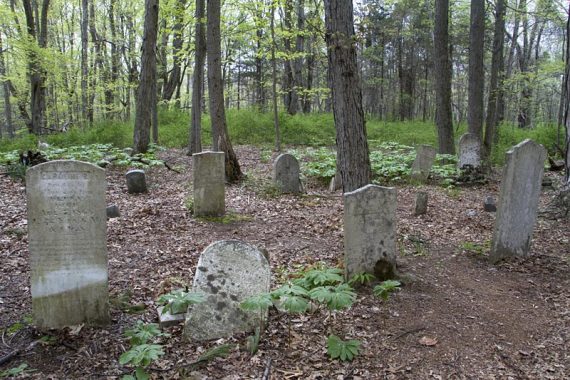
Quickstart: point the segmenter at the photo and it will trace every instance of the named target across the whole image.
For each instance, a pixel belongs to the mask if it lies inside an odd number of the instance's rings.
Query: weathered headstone
[[[460,169],[469,168],[473,169],[481,167],[481,144],[479,139],[477,135],[470,133],[466,133],[461,136],[459,141],[458,148],[459,153],[458,156],[458,168]]]
[[[417,215],[416,216],[425,214],[427,212],[428,202],[428,193],[424,191],[419,191],[416,195],[414,210],[414,215]]]
[[[329,191],[331,192],[335,192],[340,189],[342,188],[342,179],[340,174],[338,171],[334,174],[336,175],[331,179],[329,186]]]
[[[428,179],[431,168],[433,165],[436,155],[436,149],[429,145],[420,145],[416,151],[416,157],[412,165],[411,172],[411,179],[419,181],[424,182]]]
[[[107,206],[106,211],[106,215],[108,219],[116,218],[120,217],[120,213],[119,209],[117,205],[114,204],[112,205]]]
[[[516,256],[523,257],[529,254],[532,234],[535,224],[545,160],[547,156],[546,151],[543,146],[528,139],[515,146],[506,153],[506,162],[504,166],[497,214],[489,258],[491,262],[497,262],[505,258]]]
[[[195,216],[222,216],[225,212],[225,152],[201,152],[193,155],[193,186],[194,208],[193,212]]]
[[[488,212],[495,212],[497,211],[495,199],[491,196],[487,196],[484,201],[484,210]]]
[[[367,185],[357,190],[344,194],[344,247],[345,275],[348,280],[354,275],[364,272],[374,274],[380,281],[394,277],[396,264],[395,229],[395,214],[397,203],[397,194],[394,188],[383,187],[375,185]]]
[[[268,261],[260,250],[244,242],[233,240],[215,242],[204,250],[199,259],[192,289],[193,291],[205,294],[206,300],[199,304],[189,306],[186,317],[184,333],[189,339],[200,341],[229,337],[237,333],[253,331],[255,327],[259,326],[259,313],[244,312],[240,307],[241,302],[252,296],[268,292],[270,288],[270,269]]]
[[[29,169],[26,176],[26,186],[28,210],[28,225],[29,247],[31,258],[31,286],[33,317],[34,323],[40,328],[57,328],[84,323],[97,325],[109,323],[108,290],[108,271],[107,267],[105,193],[106,189],[105,170],[85,162],[61,160],[41,164]]]
[[[143,193],[147,192],[147,188],[145,174],[144,170],[137,169],[127,171],[126,175],[127,189],[129,194],[136,194]]]
[[[275,161],[273,167],[273,179],[280,190],[284,193],[301,193],[300,170],[299,163],[293,155],[285,153],[278,156]]]

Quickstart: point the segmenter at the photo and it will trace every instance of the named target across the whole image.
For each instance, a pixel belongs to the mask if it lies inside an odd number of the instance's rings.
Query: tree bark
[[[186,5],[186,0],[178,0],[175,6],[175,21],[172,32],[173,36],[172,46],[173,64],[170,74],[164,88],[162,96],[162,100],[171,100],[175,92],[176,88],[180,85],[182,68],[181,67],[182,50],[184,41],[183,37],[184,19],[184,12]]]
[[[449,0],[435,0],[435,7],[434,38],[434,61],[436,100],[436,114],[435,119],[437,128],[439,148],[439,153],[448,154],[453,154],[455,153],[451,106],[451,69],[449,49]]]
[[[485,20],[485,0],[471,0],[470,30],[469,41],[469,57],[468,80],[468,132],[477,136],[481,140],[482,136],[484,105],[484,46]]]
[[[220,17],[221,7],[220,0],[207,0],[207,60],[209,97],[210,113],[212,126],[213,150],[225,152],[225,168],[226,180],[229,182],[234,182],[240,179],[242,175],[240,167],[229,137],[226,121],[223,88],[223,81],[221,69],[221,52]]]
[[[192,92],[191,121],[189,147],[188,154],[191,155],[202,151],[201,138],[201,124],[203,91],[204,69],[206,50],[205,27],[204,23],[205,17],[205,0],[196,0],[196,4],[195,17],[196,21],[195,46],[195,55],[194,70],[192,82]]]
[[[158,23],[159,5],[159,0],[145,0],[145,14],[144,31],[142,47],[140,80],[137,92],[135,124],[134,128],[133,149],[134,153],[143,153],[147,151],[149,147],[151,126],[153,118],[153,110],[156,109],[157,70],[156,61],[156,50]]]
[[[570,94],[570,5],[568,11],[568,19],[566,25],[566,33],[565,76],[564,76],[566,88],[566,93],[565,114],[564,118],[565,136],[565,147],[564,151],[565,161],[565,186],[566,190],[570,189],[570,96],[567,95]]]
[[[371,182],[371,170],[362,103],[362,98],[357,61],[352,2],[344,0],[325,0],[325,12],[326,38],[328,54],[329,72],[333,103],[333,110],[336,132],[337,154],[337,163],[341,177],[344,192],[353,191]]]
[[[270,5],[271,13],[270,17],[271,45],[271,52],[272,74],[272,93],[273,116],[275,135],[275,150],[280,153],[281,150],[281,140],[279,120],[278,114],[277,97],[277,67],[275,53],[276,49],[275,30],[275,4],[273,1]]]
[[[0,77],[4,78],[2,81],[2,87],[4,99],[4,129],[9,137],[12,138],[14,137],[14,132],[12,120],[12,112],[10,96],[10,90],[11,84],[10,80],[6,76],[6,69],[3,51],[2,36],[0,32]],[[2,128],[0,128],[0,138],[1,136],[1,132]]]
[[[89,18],[89,13],[88,0],[82,0],[81,27],[81,106],[82,122],[88,122],[88,77],[89,73],[88,66],[88,44],[89,36],[88,32]]]

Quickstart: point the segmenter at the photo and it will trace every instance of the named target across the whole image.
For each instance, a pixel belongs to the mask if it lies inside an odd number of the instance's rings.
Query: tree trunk
[[[175,6],[175,21],[172,32],[173,34],[172,50],[173,58],[173,66],[163,91],[162,98],[164,100],[170,100],[174,94],[176,89],[179,85],[181,80],[181,73],[182,71],[181,66],[182,50],[184,41],[183,37],[184,19],[184,12],[186,5],[186,0],[178,0]]]
[[[477,136],[480,141],[482,136],[484,105],[484,51],[485,15],[485,0],[471,0],[470,30],[469,41],[469,57],[468,80],[468,132]]]
[[[270,6],[271,12],[270,18],[271,41],[271,51],[272,73],[272,91],[273,113],[275,136],[275,150],[280,153],[281,149],[281,139],[279,122],[277,102],[277,67],[275,53],[276,49],[275,30],[275,4],[273,1]]]
[[[493,40],[493,46],[489,90],[486,124],[483,148],[483,158],[488,159],[498,136],[497,129],[500,121],[499,117],[499,102],[502,98],[504,73],[504,45],[506,5],[505,0],[497,0],[496,4],[494,33]]]
[[[134,153],[144,153],[148,150],[148,146],[150,141],[150,134],[153,117],[153,110],[156,109],[156,91],[157,81],[156,50],[159,8],[159,0],[145,0],[145,14],[144,31],[142,47],[140,80],[137,92],[135,124],[134,128],[133,147]]]
[[[111,62],[109,86],[107,108],[107,114],[110,119],[115,119],[117,112],[116,104],[115,100],[117,92],[117,83],[119,76],[119,51],[118,46],[119,42],[117,38],[115,17],[115,10],[116,0],[110,0],[109,11],[109,27],[111,35]]]
[[[566,40],[565,71],[566,97],[566,101],[564,122],[565,132],[565,147],[564,151],[565,159],[565,186],[566,190],[570,189],[570,96],[567,95],[570,94],[570,5],[568,9],[569,14],[568,19],[566,25]]]
[[[288,113],[292,115],[296,114],[298,110],[298,101],[297,94],[294,87],[294,77],[292,61],[290,56],[292,53],[291,39],[290,35],[293,31],[292,22],[292,16],[293,0],[284,0],[284,17],[283,21],[285,30],[287,34],[284,38],[284,48],[287,56],[284,60],[283,86],[284,98],[284,104]]]
[[[439,148],[439,153],[450,154],[455,153],[451,106],[451,70],[449,48],[449,29],[448,25],[449,15],[449,0],[435,0],[435,7],[434,36],[434,63],[435,79],[436,101],[436,115],[435,119],[437,128]]]
[[[297,33],[295,49],[296,53],[296,57],[294,63],[293,90],[295,94],[295,98],[299,104],[300,96],[299,95],[303,88],[303,58],[305,47],[305,36],[304,38],[305,21],[304,0],[297,0]],[[299,105],[294,108],[299,109]]]
[[[10,95],[10,89],[11,85],[10,81],[6,76],[6,69],[3,51],[3,46],[0,32],[0,78],[4,78],[2,81],[2,88],[4,99],[4,129],[9,137],[12,138],[14,137],[14,131],[12,121],[12,113]],[[0,132],[2,129],[0,126]]]
[[[88,77],[89,73],[88,64],[88,44],[89,36],[88,32],[89,18],[88,0],[82,0],[81,36],[81,106],[82,122],[84,123],[88,121]]]
[[[325,12],[326,38],[328,54],[329,72],[333,103],[333,111],[335,122],[337,150],[337,164],[342,178],[343,191],[347,192],[355,190],[370,183],[371,179],[371,170],[362,103],[362,98],[356,52],[356,41],[354,33],[353,8],[352,2],[344,0],[325,0]]]
[[[240,179],[242,175],[241,170],[230,140],[227,128],[225,112],[223,88],[223,82],[221,68],[221,47],[220,24],[220,15],[221,9],[220,0],[207,0],[207,59],[209,100],[212,129],[213,147],[213,151],[223,151],[225,154],[225,168],[226,180],[229,182],[234,182]]]
[[[201,138],[201,124],[203,91],[204,67],[206,52],[205,27],[204,23],[205,15],[205,0],[196,0],[196,4],[195,17],[196,21],[195,46],[195,55],[194,70],[192,82],[192,92],[191,121],[189,147],[188,154],[198,153],[202,151]]]

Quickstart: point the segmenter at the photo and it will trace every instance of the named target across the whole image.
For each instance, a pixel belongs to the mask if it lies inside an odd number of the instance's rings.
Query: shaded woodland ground
[[[268,327],[254,356],[244,350],[245,336],[203,344],[184,342],[180,328],[170,328],[171,337],[162,340],[166,354],[148,368],[154,378],[221,379],[260,379],[270,359],[271,379],[570,379],[570,221],[538,217],[530,258],[492,266],[485,259],[496,215],[482,211],[485,195],[498,196],[499,180],[496,174],[487,185],[448,190],[431,184],[422,187],[430,196],[427,215],[412,216],[416,186],[398,186],[397,232],[400,270],[413,279],[386,302],[372,295],[369,288],[360,289],[357,301],[350,309],[330,315],[323,311],[293,317],[289,340],[287,317],[271,309]],[[241,145],[236,150],[248,179],[226,188],[226,208],[234,216],[223,223],[194,219],[185,206],[191,179],[191,159],[180,150],[165,150],[162,158],[183,171],[179,174],[158,166],[147,171],[150,193],[136,196],[127,194],[124,178],[125,168],[107,169],[107,202],[119,205],[121,217],[107,221],[112,324],[104,329],[88,327],[42,332],[24,322],[19,330],[15,326],[31,314],[31,305],[24,184],[0,175],[0,298],[1,358],[18,348],[22,353],[0,367],[1,372],[25,362],[29,369],[20,378],[53,379],[118,378],[133,371],[131,367],[118,365],[119,356],[130,346],[123,333],[137,321],[154,322],[158,319],[153,303],[159,295],[183,284],[191,285],[198,256],[207,245],[220,239],[239,239],[268,250],[273,274],[272,287],[286,280],[291,273],[320,262],[334,267],[343,261],[342,200],[340,192],[330,194],[324,187],[308,182],[305,196],[275,195],[269,191],[271,162],[261,159],[260,149]],[[360,339],[363,352],[351,362],[330,361],[326,353],[325,341],[330,329],[343,338]],[[240,344],[228,356],[196,365],[191,364],[210,347],[225,343]],[[540,201],[543,209],[556,192],[545,187]],[[129,306],[146,306],[142,314],[129,313]],[[41,336],[51,337],[30,347]],[[548,172],[556,184],[560,177]]]

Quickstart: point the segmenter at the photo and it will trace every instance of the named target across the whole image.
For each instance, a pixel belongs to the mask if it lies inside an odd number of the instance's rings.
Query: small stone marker
[[[546,151],[543,146],[528,139],[513,147],[506,154],[506,163],[504,167],[500,192],[499,203],[489,259],[494,263],[506,258],[514,256],[522,257],[527,256],[529,252],[532,234],[535,224],[545,160],[547,156]]]
[[[484,210],[488,212],[495,212],[497,211],[495,199],[491,196],[487,196],[485,199],[484,204]]]
[[[296,194],[301,192],[300,171],[298,160],[293,155],[285,153],[278,156],[275,161],[273,167],[273,179],[280,190],[284,193],[292,193]]]
[[[40,328],[58,328],[85,323],[93,326],[109,323],[107,254],[106,245],[106,226],[105,197],[106,183],[104,170],[92,164],[76,161],[61,160],[41,164],[28,169],[26,177],[26,186],[28,210],[28,225],[29,247],[31,258],[31,285],[33,322]]]
[[[359,189],[344,194],[344,245],[345,277],[349,280],[353,275],[365,272],[374,274],[380,280],[394,278],[396,265],[395,230],[395,214],[397,203],[397,194],[394,188],[384,187],[373,185],[367,185]]]
[[[202,341],[232,336],[237,333],[253,331],[255,327],[259,326],[259,313],[244,312],[240,307],[240,303],[249,297],[263,293],[269,292],[271,275],[268,261],[261,251],[247,243],[235,240],[214,242],[204,250],[199,259],[192,290],[196,292],[204,293],[206,300],[199,304],[189,306],[186,317],[184,333],[187,338],[197,341]]]
[[[468,133],[464,133],[461,137],[459,141],[458,152],[459,150],[458,159],[458,169],[471,168],[473,169],[481,167],[481,144],[479,139],[476,134]]]
[[[159,327],[164,328],[175,326],[180,324],[185,321],[185,313],[172,314],[168,311],[163,313],[164,306],[159,306],[157,310],[159,318]]]
[[[433,165],[436,155],[436,149],[429,145],[421,145],[417,148],[416,157],[412,165],[411,172],[411,179],[419,181],[424,182],[428,179],[431,168]]]
[[[134,169],[136,170],[131,170],[126,173],[126,177],[128,193],[132,194],[136,194],[143,193],[147,192],[147,188],[145,174],[144,170]]]
[[[194,208],[193,212],[195,216],[219,216],[224,215],[225,211],[225,152],[202,152],[193,155],[193,186]]]
[[[427,212],[428,202],[428,193],[423,191],[419,191],[416,195],[414,211],[414,215],[416,215],[416,216],[425,214]]]
[[[329,191],[331,192],[335,192],[340,189],[342,188],[342,179],[340,174],[338,171],[334,174],[336,175],[331,179],[329,186]]]
[[[111,205],[107,206],[106,211],[106,215],[108,219],[120,217],[120,212],[118,206],[113,204],[114,205]]]

